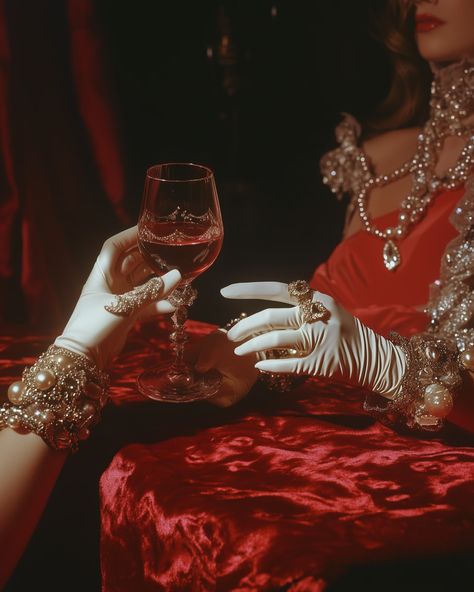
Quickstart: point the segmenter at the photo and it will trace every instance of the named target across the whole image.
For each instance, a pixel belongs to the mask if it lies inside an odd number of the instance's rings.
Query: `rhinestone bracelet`
[[[35,432],[54,450],[70,449],[76,452],[79,441],[86,439],[90,433],[90,428],[97,423],[100,417],[100,412],[106,401],[109,382],[109,377],[87,358],[63,348],[53,345],[30,367],[25,367],[21,380],[11,384],[8,390],[9,402],[0,406],[0,429],[8,427],[20,432]]]
[[[469,369],[472,364],[472,356],[465,352],[460,355],[457,349],[435,335],[425,334],[416,335],[409,339],[402,337],[395,333],[391,333],[388,338],[396,345],[402,348],[407,362],[407,369],[403,378],[401,392],[388,402],[384,407],[375,406],[367,399],[364,405],[364,409],[376,415],[382,420],[391,423],[397,423],[401,418],[408,427],[431,431],[438,431],[443,427],[445,418],[450,414],[454,404],[454,399],[462,384],[461,371]]]

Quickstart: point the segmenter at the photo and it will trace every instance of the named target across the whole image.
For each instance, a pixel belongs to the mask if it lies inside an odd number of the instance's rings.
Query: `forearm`
[[[0,590],[17,563],[37,523],[60,471],[70,450],[76,451],[80,442],[88,438],[90,431],[100,419],[101,411],[107,400],[109,377],[103,370],[120,351],[130,329],[138,319],[144,320],[174,310],[166,298],[181,280],[180,272],[173,270],[159,278],[154,277],[145,282],[150,273],[139,252],[137,242],[137,228],[133,227],[112,237],[105,242],[61,338],[58,342],[72,347],[67,349],[53,345],[23,372],[21,379],[12,384],[8,390],[8,401],[0,405]]]
[[[41,437],[33,433],[20,434],[8,428],[0,431],[0,589],[2,589],[15,567],[34,530],[61,469],[68,455],[67,451],[55,451],[48,447]]]
[[[79,442],[87,437],[90,429],[100,418],[100,411],[107,397],[108,377],[87,358],[56,346],[51,346],[34,363],[23,371],[21,380],[13,383],[8,390],[8,401],[0,407],[0,590],[13,570],[34,530],[59,473],[70,450],[77,449]]]

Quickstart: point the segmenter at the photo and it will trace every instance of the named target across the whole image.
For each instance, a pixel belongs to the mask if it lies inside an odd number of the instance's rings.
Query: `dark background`
[[[363,118],[384,95],[390,74],[384,49],[369,34],[370,13],[380,2],[334,0],[330,2],[247,0],[220,2],[213,0],[133,3],[96,0],[97,18],[105,39],[122,138],[128,183],[128,208],[134,220],[137,215],[146,167],[158,162],[187,161],[204,163],[215,169],[225,228],[225,242],[220,256],[214,266],[195,282],[200,294],[190,313],[193,318],[222,324],[243,305],[223,302],[217,289],[233,281],[309,278],[315,266],[326,258],[340,238],[344,209],[319,182],[319,158],[334,142],[334,127],[344,110]]]
[[[0,285],[0,318],[38,325],[52,332],[62,330],[104,239],[137,220],[146,168],[159,162],[188,161],[206,164],[215,170],[225,227],[225,240],[219,260],[195,283],[201,293],[190,314],[197,319],[221,324],[236,312],[236,305],[221,300],[218,288],[235,281],[308,278],[340,240],[344,209],[321,184],[319,172],[320,155],[335,145],[334,128],[344,110],[364,120],[387,91],[391,73],[384,47],[371,36],[371,15],[385,4],[382,0],[334,0],[319,3],[314,0],[138,0],[132,3],[114,0],[1,0],[4,9],[10,83],[8,106],[14,168],[21,206],[11,231],[14,275]],[[89,104],[89,118],[78,88],[92,96],[97,86],[96,99],[108,108],[115,132],[100,123],[104,113]],[[126,221],[112,208],[110,186],[116,184],[124,187]],[[35,233],[28,246],[20,236],[22,221],[26,219]],[[25,260],[29,261],[37,277],[24,278]],[[100,163],[94,147],[102,133],[102,152]],[[92,72],[84,80],[84,63]]]

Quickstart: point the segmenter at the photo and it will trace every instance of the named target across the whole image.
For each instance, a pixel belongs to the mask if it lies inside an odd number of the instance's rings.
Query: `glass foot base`
[[[219,372],[212,370],[204,374],[200,374],[188,368],[184,374],[179,374],[173,373],[173,367],[171,362],[167,362],[144,372],[137,379],[137,386],[141,394],[151,399],[159,401],[177,403],[182,403],[208,399],[216,394],[220,387],[223,378]]]

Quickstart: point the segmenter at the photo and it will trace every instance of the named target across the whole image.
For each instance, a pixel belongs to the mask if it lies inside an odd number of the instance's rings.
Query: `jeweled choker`
[[[462,62],[441,69],[434,68],[434,77],[431,89],[430,116],[418,137],[415,155],[401,166],[388,174],[374,176],[368,157],[361,151],[357,158],[362,169],[361,181],[356,196],[356,208],[366,231],[384,240],[383,258],[386,269],[393,271],[401,264],[401,256],[396,242],[407,236],[411,230],[424,216],[428,207],[440,190],[454,188],[465,182],[474,168],[474,125],[464,125],[463,120],[474,111],[474,63]],[[409,194],[400,206],[397,225],[381,230],[375,226],[367,210],[367,204],[370,193],[375,187],[381,187],[408,175],[412,175],[412,184]],[[436,175],[435,168],[444,141],[447,136],[467,137],[466,143],[456,163],[441,176]]]

